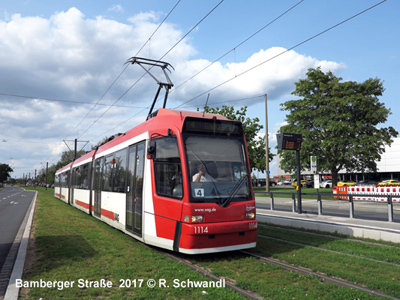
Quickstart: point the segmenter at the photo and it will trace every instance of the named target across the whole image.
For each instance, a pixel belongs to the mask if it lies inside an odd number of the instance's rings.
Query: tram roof
[[[87,159],[88,163],[93,157],[95,152],[95,150],[93,150],[76,159],[73,164],[74,164],[74,166],[82,164],[82,162],[86,161]]]
[[[63,171],[70,169],[70,168],[72,164],[72,162],[70,162],[70,163],[64,166],[56,171],[56,174],[61,173]]]
[[[165,109],[161,108],[155,113],[156,117],[165,116],[173,116],[190,117],[203,118],[207,119],[214,118],[214,117],[221,120],[228,120],[227,118],[221,115],[216,114],[190,111],[175,110],[169,109]]]
[[[162,134],[167,134],[168,128],[172,128],[174,127],[180,130],[186,117],[192,117],[208,119],[228,120],[226,117],[216,114],[189,111],[175,110],[161,108],[154,112],[148,120],[129,130],[127,132],[116,137],[104,145],[100,146],[96,154],[98,154],[127,140],[146,132],[149,132],[150,135],[155,132]]]
[[[169,127],[174,127],[181,128],[186,117],[192,117],[206,119],[229,120],[225,117],[217,114],[199,112],[168,109],[160,108],[150,116],[151,118],[124,133],[117,136],[108,142],[100,146],[96,154],[98,154],[119,144],[127,140],[146,132],[153,133],[152,131],[156,131],[161,134],[166,134],[159,130],[167,132]],[[74,165],[78,165],[84,161],[94,156],[95,151],[93,150],[74,161]],[[68,169],[71,167],[72,163],[69,164],[59,169],[56,173],[59,173]]]

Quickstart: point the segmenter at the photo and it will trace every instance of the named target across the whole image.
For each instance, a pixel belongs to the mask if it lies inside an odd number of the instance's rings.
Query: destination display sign
[[[201,119],[188,117],[185,121],[183,128],[183,132],[200,133],[214,134],[221,135],[235,136],[239,136],[243,135],[243,132],[241,123],[237,121],[233,121],[210,119]]]
[[[278,148],[280,150],[301,150],[302,136],[301,134],[295,134],[282,133],[275,135],[277,136]]]

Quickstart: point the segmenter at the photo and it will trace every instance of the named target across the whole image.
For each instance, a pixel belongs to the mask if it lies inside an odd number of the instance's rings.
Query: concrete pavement
[[[305,213],[299,214],[295,212],[257,208],[257,220],[261,222],[265,222],[278,225],[328,232],[333,233],[337,233],[357,237],[388,241],[398,243],[400,243],[400,223],[396,222],[381,221],[352,218],[324,215],[319,215],[315,213]],[[256,200],[257,204],[269,202],[269,198],[261,197]]]

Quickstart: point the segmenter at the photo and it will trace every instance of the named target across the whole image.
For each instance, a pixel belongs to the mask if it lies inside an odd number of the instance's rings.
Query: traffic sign
[[[311,169],[312,173],[316,174],[317,172],[317,157],[315,156],[310,156],[310,161]]]
[[[315,189],[319,189],[320,188],[319,183],[319,174],[315,174],[317,175],[314,175],[314,187]]]

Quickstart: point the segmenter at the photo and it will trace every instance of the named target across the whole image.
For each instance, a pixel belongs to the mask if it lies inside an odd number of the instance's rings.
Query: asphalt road
[[[4,281],[5,277],[9,277],[10,269],[12,269],[13,261],[10,264],[10,258],[6,260],[9,253],[12,257],[10,250],[12,246],[26,214],[35,194],[33,191],[26,191],[18,187],[4,187],[0,192],[0,299],[3,293]]]
[[[386,202],[364,201],[360,201],[354,200],[354,217],[362,219],[371,220],[388,221],[388,206]],[[345,200],[322,200],[322,214],[341,217],[350,217],[350,208],[349,201]],[[292,211],[292,200],[287,198],[274,198],[274,209],[284,211]],[[305,213],[317,214],[318,212],[317,200],[302,199],[302,212]],[[270,197],[257,197],[256,195],[257,208],[270,209]],[[400,222],[400,202],[393,202],[393,222]]]

